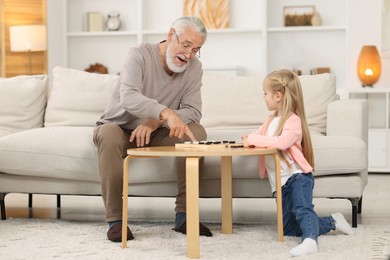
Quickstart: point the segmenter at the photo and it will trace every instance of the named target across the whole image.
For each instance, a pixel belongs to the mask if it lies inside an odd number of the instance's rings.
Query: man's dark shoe
[[[107,237],[110,241],[115,242],[121,242],[122,240],[122,223],[120,222],[111,227],[107,232]],[[133,234],[132,233],[129,228],[128,226],[127,228],[127,240],[133,240],[134,238]]]
[[[212,234],[210,230],[210,229],[201,223],[199,223],[200,232],[200,236],[212,237]],[[183,234],[186,234],[186,221],[179,227],[181,228],[173,228],[174,231],[179,232]]]

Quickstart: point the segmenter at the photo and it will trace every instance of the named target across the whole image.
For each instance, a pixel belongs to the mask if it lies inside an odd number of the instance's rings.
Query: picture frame
[[[230,14],[230,0],[220,0],[216,1],[212,0],[184,0],[183,13],[184,16],[196,16],[200,18],[208,30],[209,29],[225,29],[229,28]]]
[[[283,9],[284,25],[287,26],[311,26],[311,20],[315,12],[315,6],[313,5],[302,5],[298,6],[285,6]]]

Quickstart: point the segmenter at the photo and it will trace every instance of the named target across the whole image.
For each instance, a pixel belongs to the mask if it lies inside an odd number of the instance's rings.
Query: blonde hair
[[[283,127],[285,123],[292,113],[295,113],[301,119],[302,137],[302,143],[301,141],[302,151],[304,156],[310,165],[314,168],[314,157],[310,135],[310,134],[306,119],[304,106],[304,102],[301,85],[300,81],[298,77],[295,73],[291,71],[286,69],[281,69],[283,70],[278,70],[271,73],[263,80],[267,81],[271,91],[274,93],[279,92],[283,94],[282,107],[282,114],[278,115],[276,110],[272,117],[281,116],[280,121],[275,132],[275,136],[278,136],[282,133]],[[286,162],[286,160],[282,153],[280,153],[283,160]]]

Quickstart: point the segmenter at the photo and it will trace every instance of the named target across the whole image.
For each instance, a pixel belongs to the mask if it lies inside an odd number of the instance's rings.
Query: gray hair
[[[206,41],[207,37],[207,30],[200,18],[192,16],[185,16],[179,18],[173,22],[171,28],[173,28],[176,32],[179,35],[184,32],[185,28],[192,27],[203,36]]]

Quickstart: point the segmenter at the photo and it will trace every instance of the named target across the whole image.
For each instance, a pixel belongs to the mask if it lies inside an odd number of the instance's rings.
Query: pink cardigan
[[[265,134],[272,117],[268,117],[265,121],[256,131],[251,134],[249,134],[247,140],[249,145],[253,145],[259,147],[274,147],[278,149],[286,152],[302,169],[304,173],[308,173],[313,170],[312,166],[308,163],[302,152],[301,142],[302,140],[302,135],[301,120],[296,114],[292,114],[286,121],[280,136],[266,136]],[[264,156],[260,156],[260,171],[259,173],[261,179],[267,176],[265,165],[265,160]]]

